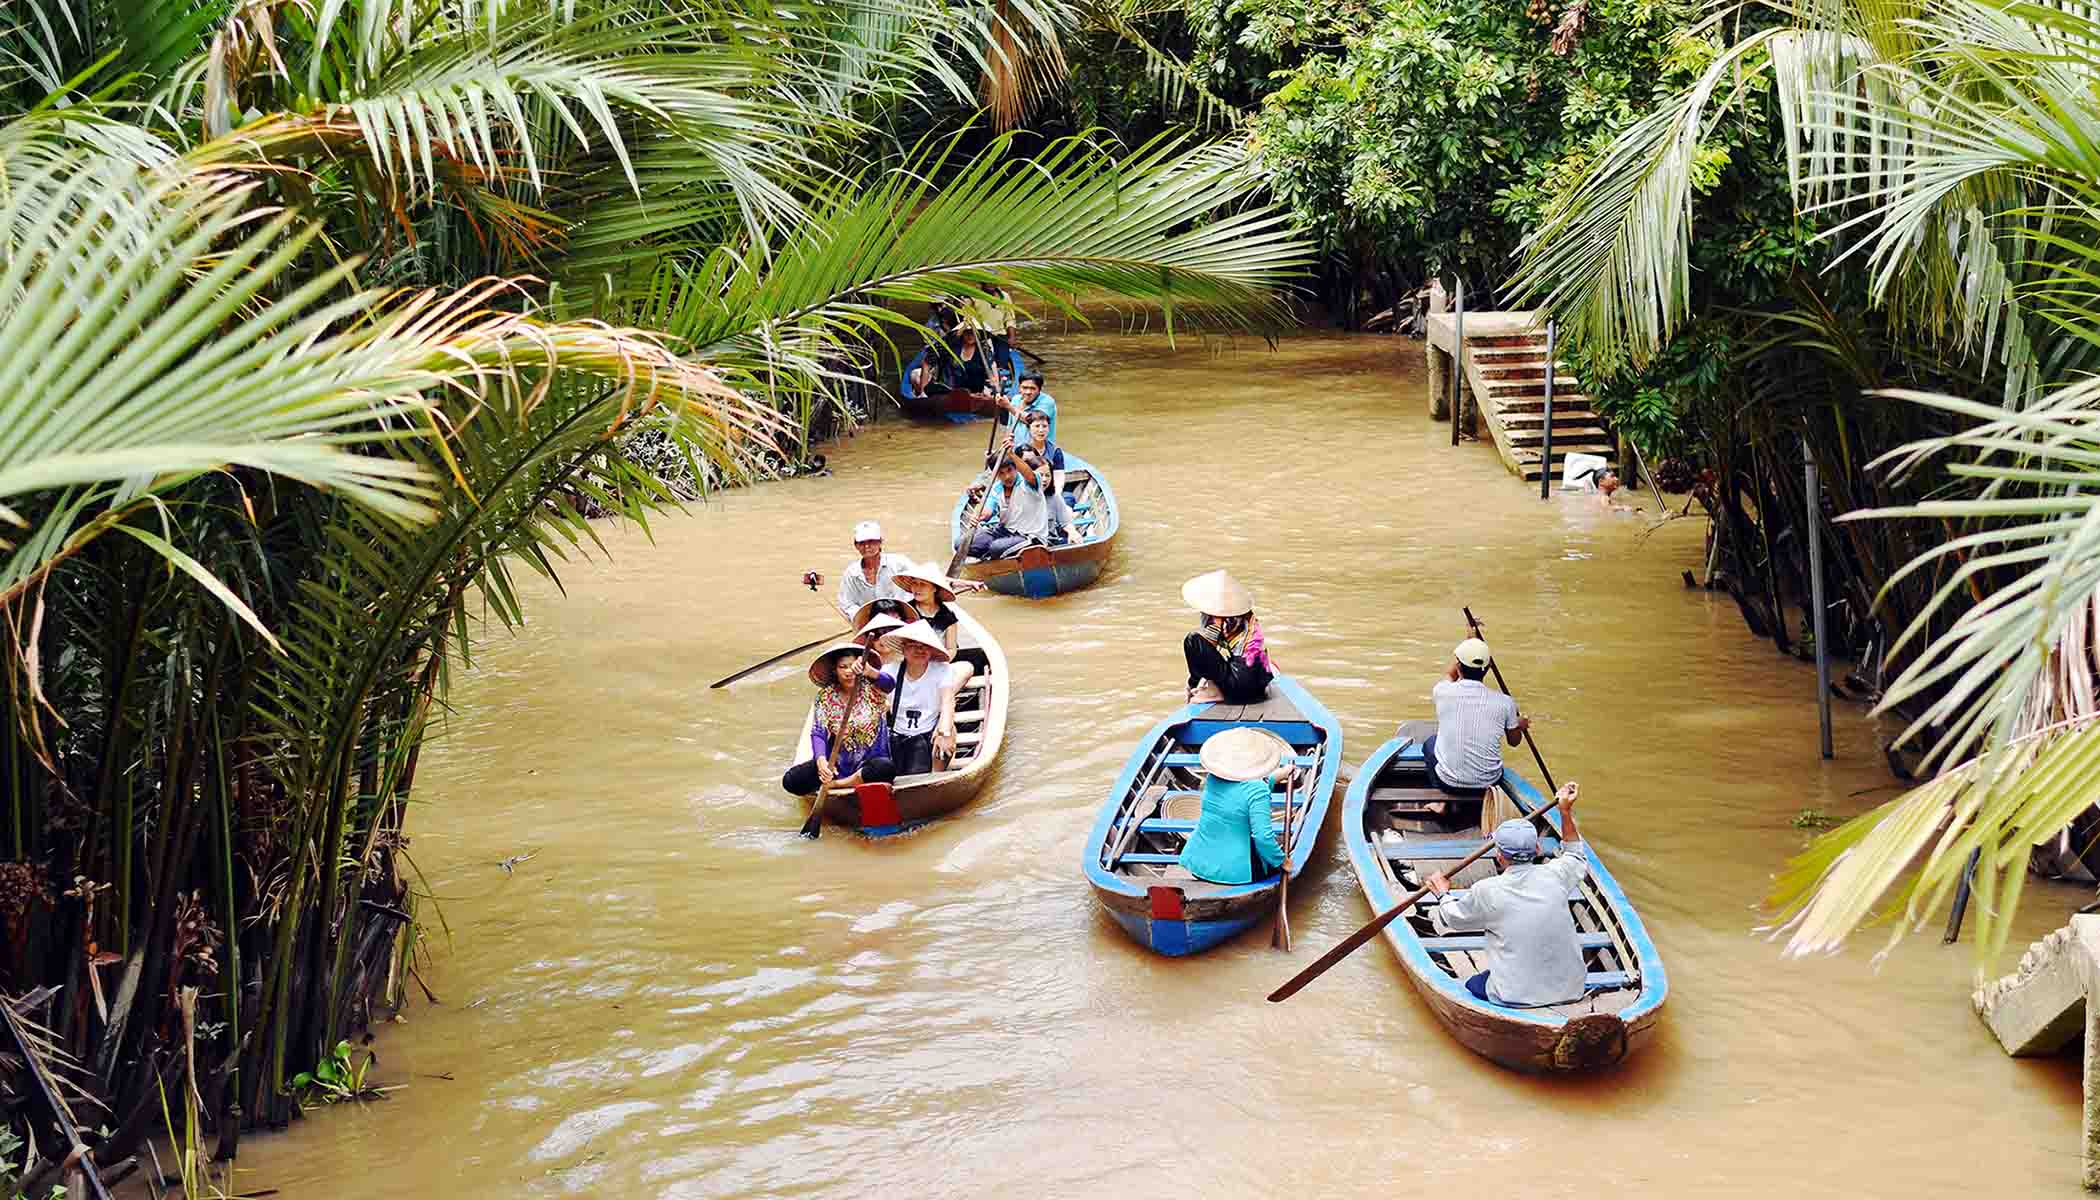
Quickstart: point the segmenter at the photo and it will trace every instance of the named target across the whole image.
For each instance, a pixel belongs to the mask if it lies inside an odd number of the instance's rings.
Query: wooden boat
[[[957,703],[957,752],[947,771],[899,776],[892,784],[830,789],[826,798],[826,822],[857,829],[869,837],[885,837],[907,832],[960,808],[979,792],[992,773],[1002,746],[1009,701],[1009,670],[1003,650],[985,627],[960,605],[952,605],[958,617],[956,660],[972,662],[977,669]],[[796,763],[812,758],[810,735],[815,708],[813,703],[794,745]]]
[[[1440,924],[1433,895],[1387,926],[1383,933],[1433,1014],[1464,1046],[1502,1065],[1525,1071],[1576,1071],[1613,1065],[1648,1039],[1656,1027],[1668,990],[1662,962],[1634,908],[1588,843],[1589,875],[1569,901],[1588,964],[1588,993],[1578,1001],[1544,1007],[1514,1008],[1483,1001],[1467,991],[1464,981],[1485,968],[1485,934],[1448,932]],[[1439,870],[1445,870],[1478,848],[1497,823],[1542,808],[1549,800],[1514,771],[1505,770],[1503,784],[1490,792],[1478,820],[1461,826],[1429,807],[1450,799],[1427,779],[1420,745],[1437,727],[1428,721],[1405,724],[1398,736],[1379,747],[1356,775],[1343,800],[1343,834],[1355,873],[1374,912],[1385,912]],[[1490,855],[1452,878],[1458,889],[1493,875],[1499,869]],[[1558,836],[1543,836],[1542,848],[1549,853],[1559,848]],[[1545,816],[1557,835],[1560,825],[1558,810]]]
[[[966,560],[959,573],[963,578],[983,582],[996,593],[1039,599],[1079,589],[1094,583],[1103,570],[1120,528],[1116,498],[1105,477],[1088,463],[1067,451],[1063,493],[1081,537],[1076,541],[1049,546],[1029,545],[1014,557],[988,560]],[[966,490],[951,510],[951,551],[960,546],[969,498]]]
[[[1184,706],[1155,726],[1131,756],[1103,806],[1085,845],[1084,871],[1099,902],[1126,932],[1147,949],[1175,957],[1212,948],[1273,913],[1277,903],[1278,879],[1273,876],[1240,886],[1200,881],[1177,863],[1178,856],[1200,813],[1200,745],[1210,737],[1235,726],[1254,725],[1279,736],[1294,748],[1297,768],[1286,871],[1295,879],[1310,861],[1326,817],[1341,762],[1342,734],[1338,720],[1290,676],[1277,676],[1264,703],[1253,705],[1210,703]],[[1282,823],[1287,792],[1280,780],[1272,794],[1272,816]]]
[[[925,396],[912,386],[912,374],[923,364],[931,347],[922,348],[906,365],[900,378],[899,387],[900,404],[907,412],[928,417],[943,416],[950,420],[959,422],[972,420],[980,416],[997,414],[997,408],[987,401],[975,398],[972,394],[952,392],[937,396]],[[1025,371],[1025,363],[1018,350],[1009,348],[1004,372],[1005,378],[1004,394],[1010,397],[1017,394],[1019,376]]]

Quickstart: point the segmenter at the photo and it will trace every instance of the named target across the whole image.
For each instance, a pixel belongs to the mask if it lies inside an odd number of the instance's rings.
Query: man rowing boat
[[[1588,859],[1574,818],[1578,785],[1570,780],[1557,793],[1564,836],[1559,853],[1550,861],[1538,863],[1539,837],[1531,819],[1519,818],[1503,822],[1493,831],[1500,873],[1457,891],[1442,873],[1431,875],[1426,885],[1440,900],[1438,911],[1443,928],[1452,932],[1485,932],[1487,969],[1467,979],[1465,987],[1475,996],[1490,1003],[1513,1007],[1534,1007],[1578,1000],[1585,994],[1587,969],[1569,904],[1570,895],[1588,875]]]

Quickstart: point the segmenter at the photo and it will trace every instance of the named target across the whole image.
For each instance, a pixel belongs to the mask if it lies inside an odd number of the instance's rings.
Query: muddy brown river
[[[1001,768],[972,805],[915,835],[876,843],[836,830],[808,843],[777,780],[810,693],[798,661],[713,692],[707,682],[831,627],[798,576],[842,569],[854,520],[881,519],[895,551],[944,558],[950,500],[984,443],[984,427],[884,422],[830,451],[834,474],[740,491],[639,531],[608,530],[613,558],[569,567],[566,596],[534,581],[522,635],[491,634],[453,692],[458,712],[423,761],[411,848],[444,919],[428,921],[421,996],[376,1041],[388,1101],[316,1112],[287,1134],[245,1141],[238,1186],[342,1197],[1110,1196],[1555,1197],[2071,1195],[2078,1186],[2077,1064],[2007,1060],[1969,1011],[1972,953],[1921,933],[1877,965],[1878,929],[1835,957],[1793,962],[1755,932],[1769,878],[1808,836],[1792,823],[1806,808],[1852,816],[1894,793],[1863,710],[1839,706],[1835,762],[1818,758],[1813,672],[1748,635],[1727,596],[1683,589],[1679,570],[1701,568],[1702,522],[1615,518],[1572,502],[1542,503],[1480,443],[1454,449],[1424,409],[1421,343],[1377,337],[1296,336],[1276,351],[1098,334],[1036,337],[1060,403],[1060,440],[1110,476],[1124,511],[1117,557],[1095,587],[1051,602],[972,598],[1010,658],[1016,685]],[[1180,698],[1181,581],[1222,564],[1253,588],[1275,658],[1341,717],[1352,764],[1427,704],[1471,604],[1558,777],[1584,783],[1583,829],[1639,909],[1669,969],[1671,996],[1657,1039],[1617,1070],[1592,1079],[1526,1079],[1472,1056],[1435,1023],[1382,942],[1374,942],[1284,1005],[1261,996],[1372,915],[1349,872],[1332,815],[1309,875],[1291,891],[1295,953],[1272,950],[1266,924],[1203,957],[1168,961],[1137,948],[1094,906],[1079,865],[1088,825],[1135,741]],[[2090,897],[2073,888],[2031,888],[2014,949]]]

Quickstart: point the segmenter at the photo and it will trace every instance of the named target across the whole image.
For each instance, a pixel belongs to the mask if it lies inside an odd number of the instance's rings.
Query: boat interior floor
[[[1223,889],[1245,885],[1217,884],[1199,879],[1176,862],[1201,815],[1201,791],[1206,774],[1200,763],[1198,748],[1168,737],[1155,747],[1152,768],[1111,829],[1113,848],[1108,858],[1112,870],[1138,882],[1194,884],[1183,889],[1186,895],[1201,896],[1208,889]],[[1327,746],[1322,742],[1296,748],[1298,765],[1291,771],[1279,773],[1272,785],[1270,813],[1282,838],[1288,797],[1291,846],[1308,833],[1305,817],[1312,799],[1310,792],[1321,771]],[[1263,705],[1212,705],[1198,719],[1303,721],[1297,707],[1273,691]]]
[[[1365,837],[1378,852],[1390,886],[1404,895],[1422,887],[1433,873],[1444,872],[1456,889],[1465,889],[1500,872],[1492,855],[1452,872],[1452,868],[1489,836],[1497,807],[1493,798],[1476,819],[1462,820],[1452,814],[1451,796],[1429,782],[1420,758],[1390,761],[1369,789],[1363,817]],[[1513,1010],[1572,1017],[1588,1014],[1618,1012],[1640,995],[1637,961],[1593,880],[1585,882],[1569,900],[1570,912],[1582,944],[1592,986],[1583,998],[1569,1003]],[[1426,898],[1403,917],[1436,964],[1461,982],[1487,968],[1484,934],[1448,928],[1435,898]],[[1549,835],[1543,845],[1551,853],[1560,843]]]

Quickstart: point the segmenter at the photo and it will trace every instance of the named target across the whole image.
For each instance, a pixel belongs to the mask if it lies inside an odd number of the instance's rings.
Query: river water
[[[1747,635],[1727,597],[1683,589],[1678,571],[1701,566],[1702,523],[1644,521],[1536,498],[1480,443],[1454,449],[1425,411],[1421,344],[1388,338],[1294,337],[1276,351],[1096,333],[1037,338],[1050,361],[1064,443],[1109,474],[1125,512],[1117,557],[1099,585],[1053,602],[973,598],[1018,679],[1001,771],[971,806],[914,836],[874,844],[834,829],[814,844],[792,836],[802,814],[776,784],[810,691],[796,662],[713,692],[705,684],[832,622],[797,584],[804,569],[840,570],[852,521],[879,518],[903,553],[942,556],[952,491],[982,448],[985,428],[882,423],[831,452],[833,475],[744,490],[639,531],[608,530],[612,561],[577,564],[529,597],[530,628],[487,641],[453,693],[458,712],[421,767],[412,851],[445,917],[429,931],[422,975],[442,1003],[417,1002],[376,1043],[388,1101],[316,1114],[286,1135],[247,1140],[237,1183],[309,1197],[1124,1195],[1927,1196],[2075,1190],[2079,1119],[2076,1063],[2007,1060],[1968,1010],[1971,952],[1916,935],[1877,966],[1878,931],[1837,957],[1791,962],[1754,932],[1769,878],[1808,836],[1791,823],[1806,808],[1851,816],[1893,794],[1865,714],[1840,707],[1835,762],[1818,759],[1812,672]],[[1673,984],[1658,1039],[1617,1071],[1588,1080],[1520,1078],[1462,1050],[1432,1019],[1377,941],[1284,1005],[1261,996],[1369,916],[1332,822],[1307,881],[1292,889],[1295,954],[1271,949],[1266,926],[1195,960],[1150,957],[1094,909],[1078,863],[1092,816],[1133,743],[1179,696],[1180,582],[1222,564],[1253,588],[1275,657],[1342,717],[1350,763],[1419,714],[1473,605],[1558,777],[1585,783],[1584,829],[1641,910]],[[2036,887],[2017,937],[2037,935],[2087,896]]]

